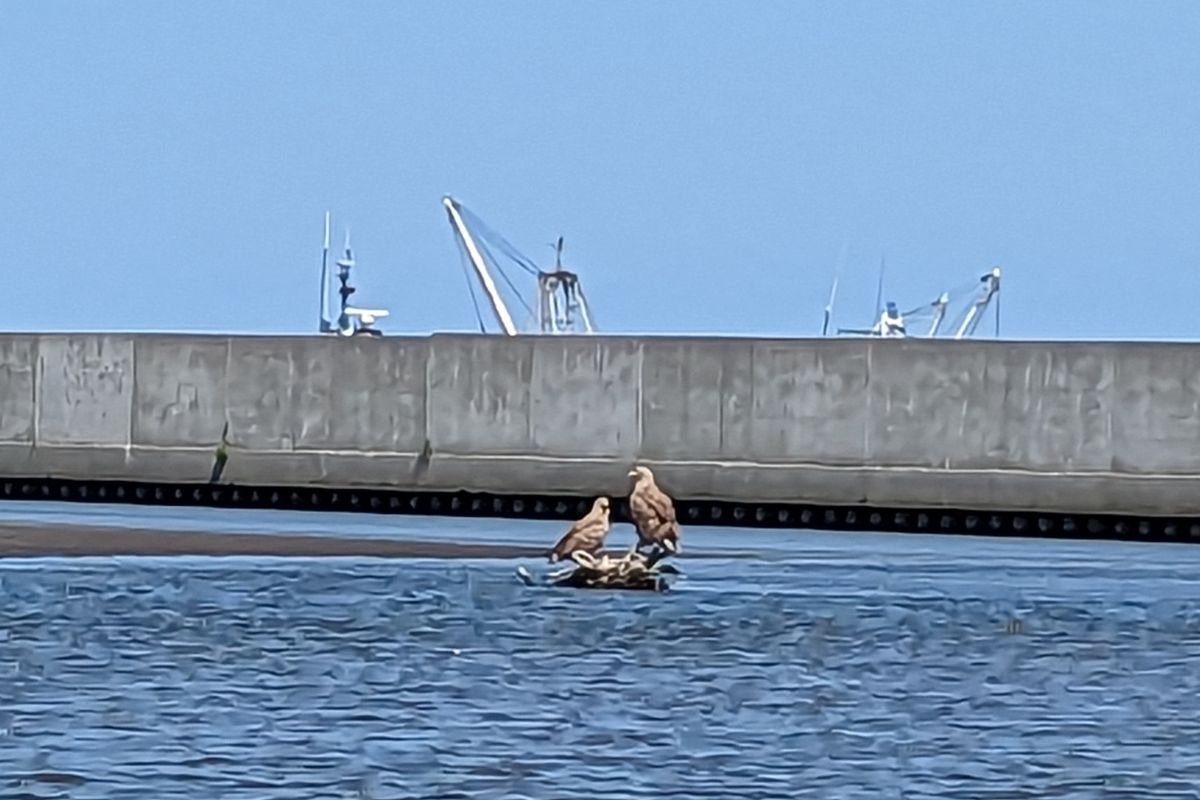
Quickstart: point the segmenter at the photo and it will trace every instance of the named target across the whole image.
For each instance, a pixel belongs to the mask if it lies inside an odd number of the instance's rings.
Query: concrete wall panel
[[[0,338],[0,442],[32,443],[34,438],[36,341],[27,337],[5,336]]]
[[[735,499],[750,503],[760,502],[835,503],[850,504],[863,502],[866,497],[866,470],[836,469],[797,464],[766,465],[752,462],[728,463],[690,463],[677,461],[662,465],[650,463],[660,484],[672,495],[697,499]]]
[[[1003,374],[1003,400],[993,423],[1001,429],[1001,445],[988,454],[987,466],[1038,471],[1106,471],[1112,468],[1111,419],[1114,408],[1113,390],[1116,354],[1109,345],[1062,344],[1004,346],[988,360],[989,373]]]
[[[229,347],[227,339],[203,337],[162,337],[140,336],[133,339],[137,381],[136,395],[134,399],[133,444],[161,447],[217,446],[226,417],[226,369]]]
[[[293,446],[299,449],[331,449],[340,444],[334,430],[335,421],[334,404],[337,396],[334,372],[339,361],[355,356],[357,343],[352,339],[343,341],[330,337],[296,339],[289,343],[288,358],[292,377],[291,410]],[[373,390],[371,375],[357,375],[359,383],[343,386],[343,392],[366,398]],[[343,344],[349,344],[350,348],[338,348]],[[381,437],[380,446],[387,438]]]
[[[333,367],[331,443],[336,449],[409,453],[421,452],[426,442],[426,381],[429,346],[426,340],[374,339],[359,337],[348,342],[342,341],[332,343],[351,346],[337,349]]]
[[[873,465],[917,466],[941,468],[983,466],[991,455],[1004,449],[1002,433],[996,422],[1003,397],[1003,379],[988,369],[989,350],[974,344],[897,340],[870,342],[867,462]]]
[[[647,340],[642,346],[642,457],[650,459],[745,459],[750,451],[752,387],[752,344],[741,340],[712,341],[703,345],[684,340]]]
[[[231,453],[222,477],[223,482],[246,485],[265,484],[292,486],[402,488],[416,488],[419,484],[413,480],[415,457],[410,455],[371,454],[343,451],[335,453],[309,450],[276,451],[235,450]],[[211,457],[207,468],[211,470]]]
[[[293,396],[295,383],[294,351],[297,341],[282,337],[230,337],[229,342],[229,357],[227,365],[227,412],[230,425],[229,438],[233,447],[250,450],[292,450],[295,443],[295,431],[299,426],[294,418]]]
[[[1113,465],[1120,472],[1200,473],[1200,349],[1184,345],[1128,345],[1117,363],[1116,406],[1120,413],[1113,413]]]
[[[483,459],[470,457],[448,456],[439,457],[435,454],[421,485],[443,489],[511,493],[580,494],[590,496],[605,494],[620,496],[628,493],[627,463],[608,459],[578,460],[526,458],[515,456],[490,456]]]
[[[424,340],[383,339],[356,337],[349,339],[306,339],[291,353],[297,382],[294,393],[297,447],[304,449],[396,453],[415,453],[423,449],[425,438],[425,388],[428,346]]]
[[[753,388],[751,445],[748,458],[768,462],[788,461],[830,464],[861,464],[865,456],[867,415],[867,354],[863,343],[851,341],[760,341],[753,344]]]
[[[542,337],[534,341],[531,377],[529,425],[534,454],[544,456],[587,457],[606,456],[633,461],[639,450],[638,400],[641,359],[639,343],[635,340],[586,337]]]
[[[534,337],[530,337],[434,336],[430,341],[427,391],[429,438],[434,452],[485,455],[534,453],[536,447],[530,431],[530,386],[532,378]]]
[[[131,414],[134,391],[133,346],[129,336],[87,335],[46,335],[38,343],[38,444],[127,445],[131,434]]]
[[[135,480],[155,481],[165,479],[165,473],[139,473],[131,467],[130,459],[131,451],[122,445],[74,444],[54,444],[32,448],[29,452],[26,469],[17,474],[72,479]],[[46,500],[56,499],[47,495]]]

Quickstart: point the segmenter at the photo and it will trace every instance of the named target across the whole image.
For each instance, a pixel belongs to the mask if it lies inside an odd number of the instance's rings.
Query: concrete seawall
[[[1091,514],[1200,515],[1200,345],[1120,343],[1034,343],[686,338],[433,336],[428,338],[359,338],[157,335],[0,335],[0,476],[207,483],[223,427],[228,423],[229,459],[221,480],[244,485],[347,487],[582,495],[626,493],[625,471],[637,460],[654,466],[665,488],[680,498],[936,509],[1016,510]]]

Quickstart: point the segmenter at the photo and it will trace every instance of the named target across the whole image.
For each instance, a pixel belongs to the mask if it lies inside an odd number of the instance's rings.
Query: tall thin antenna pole
[[[319,313],[320,317],[320,330],[325,333],[330,327],[328,302],[329,290],[328,265],[328,257],[330,245],[330,212],[326,210],[324,218],[324,233],[320,289],[321,293]]]
[[[1001,319],[1000,315],[1001,299],[1001,292],[997,290],[995,299],[996,303],[995,314],[995,338],[999,339],[1001,327],[1000,323]]]
[[[873,324],[878,321],[882,313],[882,302],[884,278],[886,263],[885,255],[881,255],[881,261],[878,279],[875,311]]]
[[[824,311],[821,336],[826,336],[831,323],[834,304],[840,276],[840,272],[845,263],[848,247],[848,243],[844,242],[839,260],[835,268],[835,273],[832,284],[829,299]]]

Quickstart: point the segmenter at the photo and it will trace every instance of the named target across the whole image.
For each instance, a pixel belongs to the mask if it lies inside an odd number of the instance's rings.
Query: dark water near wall
[[[1200,547],[859,535],[767,533],[739,538],[739,545],[762,545],[763,559],[710,557],[680,561],[688,577],[671,595],[653,596],[532,590],[514,581],[515,560],[397,561],[314,559],[51,559],[0,563],[0,797],[127,798],[500,798],[504,797],[1193,798],[1200,780],[1200,608],[1194,590]],[[554,527],[510,522],[423,520],[415,525],[421,537],[478,525],[475,535],[516,541],[553,535]],[[405,521],[361,521],[400,535],[415,535]],[[741,533],[696,531],[692,542],[740,537]]]

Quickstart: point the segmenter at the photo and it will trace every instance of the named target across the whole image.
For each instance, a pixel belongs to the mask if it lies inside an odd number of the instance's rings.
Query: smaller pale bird
[[[574,523],[549,554],[549,561],[553,563],[569,557],[573,552],[582,551],[594,555],[602,548],[606,536],[610,528],[610,500],[606,497],[599,497],[594,503],[591,510],[583,517]]]
[[[639,465],[627,474],[634,482],[630,497],[630,510],[638,535],[637,549],[649,545],[656,545],[672,553],[680,552],[680,530],[671,498],[659,489],[649,468]]]

